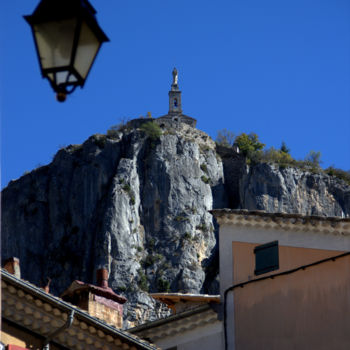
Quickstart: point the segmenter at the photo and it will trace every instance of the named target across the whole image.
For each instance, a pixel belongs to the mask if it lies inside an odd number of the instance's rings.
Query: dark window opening
[[[174,100],[174,107],[178,107],[178,102],[176,97]]]
[[[272,242],[257,246],[254,248],[255,258],[255,275],[260,275],[271,271],[278,270],[279,268],[278,240]]]

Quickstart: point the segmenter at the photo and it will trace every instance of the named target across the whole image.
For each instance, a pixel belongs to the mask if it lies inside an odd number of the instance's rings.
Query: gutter
[[[239,287],[243,288],[245,286],[252,283],[258,282],[269,279],[273,279],[280,276],[291,274],[300,270],[304,270],[311,267],[327,262],[336,260],[350,255],[350,251],[328,258],[324,259],[305,265],[292,269],[278,273],[251,280],[233,285],[227,288],[224,293],[224,346],[225,350],[228,350],[227,339],[227,294],[235,289]]]
[[[74,315],[75,311],[73,310],[72,310],[67,318],[67,320],[65,324],[61,327],[47,336],[44,341],[43,350],[49,350],[50,348],[50,342],[58,335],[62,332],[70,327],[71,327],[72,324],[74,319]]]

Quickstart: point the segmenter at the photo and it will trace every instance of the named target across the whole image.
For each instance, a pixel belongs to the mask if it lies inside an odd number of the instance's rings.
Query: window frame
[[[274,271],[279,269],[279,247],[278,240],[270,242],[260,245],[259,245],[254,248],[255,260],[255,266],[254,275],[260,275],[264,274],[268,272]],[[264,264],[264,260],[268,262]]]

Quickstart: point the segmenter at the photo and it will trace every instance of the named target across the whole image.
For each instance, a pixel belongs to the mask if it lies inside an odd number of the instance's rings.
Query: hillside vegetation
[[[303,160],[298,160],[292,157],[290,151],[285,142],[282,142],[281,147],[277,149],[273,147],[265,148],[266,145],[260,141],[258,135],[254,133],[247,134],[243,133],[235,137],[234,133],[228,130],[224,129],[218,132],[216,140],[216,143],[222,146],[231,148],[237,146],[242,154],[245,156],[248,164],[269,163],[276,164],[281,168],[294,167],[314,173],[324,173],[331,176],[334,176],[350,184],[350,170],[347,171],[330,166],[324,170],[321,166],[321,152],[311,150]]]

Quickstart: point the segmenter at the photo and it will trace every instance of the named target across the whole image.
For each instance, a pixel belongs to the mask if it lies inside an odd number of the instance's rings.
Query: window
[[[279,269],[279,262],[278,245],[278,241],[274,241],[269,243],[257,246],[254,248],[255,258],[255,275],[260,275],[272,271]]]
[[[176,98],[174,100],[174,107],[178,107],[178,102]]]

